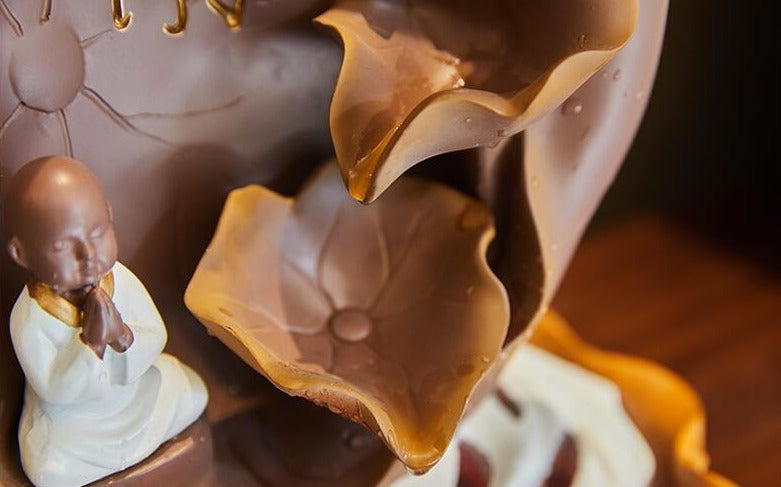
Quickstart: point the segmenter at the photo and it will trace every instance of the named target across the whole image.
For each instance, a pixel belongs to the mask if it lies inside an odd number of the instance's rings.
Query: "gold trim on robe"
[[[56,292],[47,284],[35,279],[31,279],[27,284],[28,291],[31,297],[38,303],[41,308],[60,321],[71,327],[78,328],[82,326],[83,311],[78,307]],[[112,270],[100,279],[99,286],[113,298],[114,288],[114,276]]]

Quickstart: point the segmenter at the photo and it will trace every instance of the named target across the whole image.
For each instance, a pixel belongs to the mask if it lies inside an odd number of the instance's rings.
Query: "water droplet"
[[[568,116],[577,115],[581,113],[583,109],[583,104],[577,97],[571,97],[565,101],[562,106],[561,111],[563,115]]]
[[[488,364],[490,361],[489,357],[484,355],[481,355],[480,358],[481,362]]]
[[[472,118],[470,117],[468,117],[464,119],[464,123],[467,123],[468,124],[472,122]]]
[[[618,81],[620,79],[621,75],[621,69],[616,69],[614,72],[612,77],[614,81]]]
[[[578,38],[578,42],[581,47],[585,45],[586,43],[587,37],[585,34],[581,34]]]
[[[347,342],[355,342],[363,340],[371,333],[373,326],[372,320],[365,311],[353,308],[350,308],[337,311],[330,319],[331,330],[336,337]]]

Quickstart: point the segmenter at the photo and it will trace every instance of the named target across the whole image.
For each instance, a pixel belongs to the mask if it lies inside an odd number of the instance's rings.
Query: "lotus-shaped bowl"
[[[490,213],[482,204],[439,184],[413,178],[401,178],[382,199],[367,207],[356,202],[345,193],[334,162],[323,167],[294,199],[284,198],[261,186],[249,186],[230,193],[215,235],[184,294],[187,306],[210,330],[246,361],[284,391],[313,400],[380,433],[390,448],[412,469],[423,471],[435,463],[445,450],[474,387],[500,353],[507,331],[509,307],[504,289],[489,268],[484,254],[494,233]]]

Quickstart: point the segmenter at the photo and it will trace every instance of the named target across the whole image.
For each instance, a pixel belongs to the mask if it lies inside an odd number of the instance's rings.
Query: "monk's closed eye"
[[[106,228],[104,225],[100,225],[91,231],[90,236],[90,238],[95,239],[102,237],[105,233],[106,232]]]

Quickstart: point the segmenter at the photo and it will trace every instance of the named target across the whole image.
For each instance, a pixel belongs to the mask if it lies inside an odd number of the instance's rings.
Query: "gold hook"
[[[210,9],[223,19],[227,26],[232,29],[239,29],[242,21],[244,0],[234,0],[233,8],[225,5],[219,0],[205,0]]]
[[[177,0],[177,17],[176,22],[172,24],[168,23],[164,24],[163,28],[166,33],[173,35],[178,34],[184,31],[187,23],[187,6],[185,0]]]
[[[39,20],[40,20],[41,25],[49,21],[51,16],[52,5],[51,0],[43,0],[42,12]]]
[[[124,31],[129,25],[132,19],[132,12],[122,13],[124,12],[123,1],[121,0],[112,0],[112,11],[114,27],[120,31]]]

